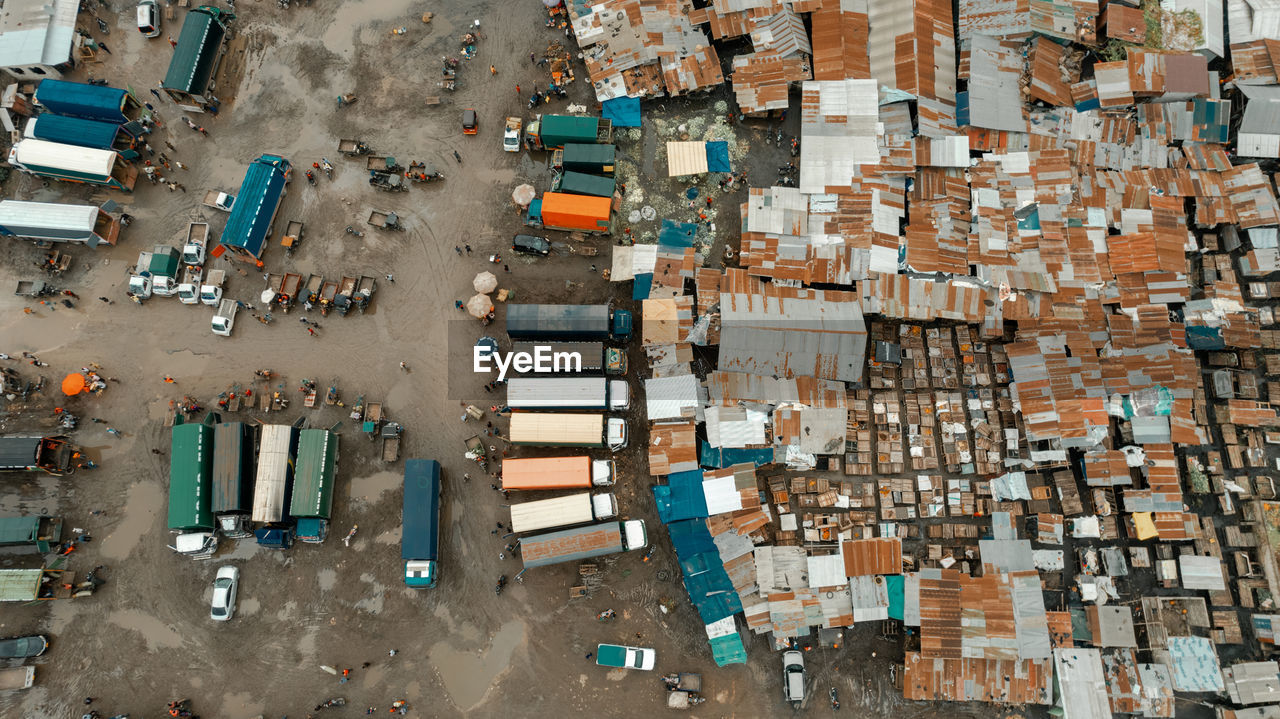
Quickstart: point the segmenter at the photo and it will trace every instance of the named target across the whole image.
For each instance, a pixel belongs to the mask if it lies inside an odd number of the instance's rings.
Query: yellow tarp
[[[1154,538],[1158,536],[1157,530],[1153,521],[1151,512],[1136,512],[1132,514],[1136,535],[1139,540],[1144,540]]]

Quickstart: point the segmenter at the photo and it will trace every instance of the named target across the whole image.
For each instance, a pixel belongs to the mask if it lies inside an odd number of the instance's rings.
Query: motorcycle
[[[88,84],[94,86],[100,86],[104,87],[108,85],[108,80],[90,77],[86,80]]]
[[[499,576],[499,578],[495,587],[495,594],[500,595],[505,586],[507,582],[507,578],[505,574]]]
[[[346,233],[353,235],[357,237],[362,237],[365,235],[362,231],[355,229],[349,224],[345,229]]]
[[[99,18],[95,18],[98,26],[100,30],[103,34],[110,35],[110,28],[108,24],[103,20]]]
[[[315,707],[316,711],[326,708],[341,706],[345,706],[346,702],[345,698],[340,697],[336,697],[327,700]]]
[[[314,174],[312,170],[308,170],[306,173],[306,177],[310,185],[315,186],[318,184],[315,178]]]
[[[331,163],[326,158],[322,158],[321,165],[329,180],[332,181],[333,177],[333,167]]]
[[[615,618],[616,614],[615,610],[607,609],[597,613],[596,618],[599,621],[606,621]]]
[[[832,686],[830,690],[830,699],[833,711],[835,710],[839,710],[840,704],[836,687]]]
[[[274,375],[273,371],[269,369],[261,369],[254,372],[255,376],[268,380],[272,379]]]
[[[355,524],[350,530],[343,540],[344,546],[349,547],[352,540],[356,534],[358,529],[358,524]]]
[[[794,157],[798,156],[799,150],[799,141],[794,137],[791,141],[791,156]]]

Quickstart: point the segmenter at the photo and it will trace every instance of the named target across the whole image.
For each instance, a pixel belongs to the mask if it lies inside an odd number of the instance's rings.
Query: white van
[[[159,37],[161,21],[157,4],[155,0],[139,0],[136,13],[138,30],[147,38]]]

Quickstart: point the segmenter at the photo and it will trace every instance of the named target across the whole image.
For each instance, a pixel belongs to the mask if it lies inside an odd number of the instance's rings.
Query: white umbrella
[[[276,294],[274,290],[268,289],[263,291],[260,297],[260,301],[265,304],[270,304],[274,299]]]
[[[483,318],[493,311],[494,307],[492,300],[485,294],[476,294],[466,302],[467,311],[470,315],[477,318]]]
[[[536,190],[531,184],[521,184],[515,188],[512,194],[512,198],[515,203],[522,207],[527,207],[532,202],[536,195]]]
[[[498,284],[497,277],[491,272],[485,271],[476,275],[473,281],[473,287],[476,292],[486,294],[495,290]]]

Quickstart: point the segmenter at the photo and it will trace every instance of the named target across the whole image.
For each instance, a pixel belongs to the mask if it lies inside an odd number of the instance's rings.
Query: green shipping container
[[[213,528],[213,518],[210,508],[213,448],[213,429],[206,424],[184,424],[173,427],[170,454],[170,475],[168,528],[172,530],[196,530]]]
[[[571,171],[565,171],[553,186],[553,192],[596,196],[601,197],[612,197],[615,190],[615,180],[612,178]]]
[[[304,429],[300,433],[289,514],[295,518],[310,517],[326,519],[330,518],[338,452],[338,436],[329,430],[319,429]]]

